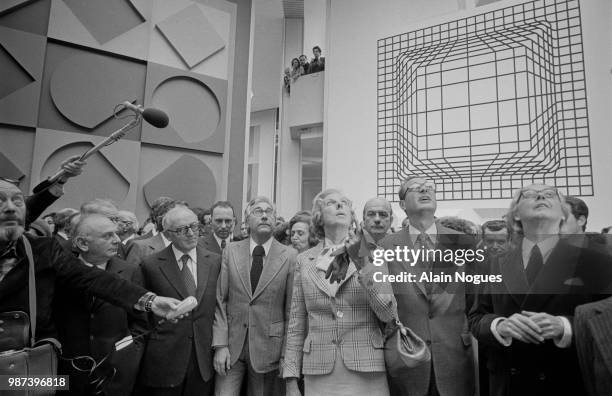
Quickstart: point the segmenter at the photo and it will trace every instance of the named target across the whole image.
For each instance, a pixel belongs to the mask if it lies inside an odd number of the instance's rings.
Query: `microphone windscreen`
[[[157,128],[165,128],[169,122],[169,118],[167,114],[161,110],[153,108],[147,108],[143,110],[142,115],[145,121],[146,121],[153,126]]]

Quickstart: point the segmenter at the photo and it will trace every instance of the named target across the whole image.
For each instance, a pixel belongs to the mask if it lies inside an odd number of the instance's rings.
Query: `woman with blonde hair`
[[[389,394],[385,368],[383,327],[397,317],[395,299],[388,284],[372,282],[370,276],[371,265],[365,260],[351,260],[345,277],[337,283],[331,283],[325,278],[330,265],[335,258],[334,252],[344,247],[349,235],[349,229],[355,221],[350,200],[339,190],[327,189],[317,195],[313,202],[312,218],[314,229],[322,242],[298,256],[295,274],[291,308],[283,367],[283,377],[287,378],[287,395],[299,395],[297,381],[300,374],[304,375],[305,395],[335,395],[368,396]]]

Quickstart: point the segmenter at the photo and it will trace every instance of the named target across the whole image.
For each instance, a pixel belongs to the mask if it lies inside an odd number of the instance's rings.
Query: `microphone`
[[[157,128],[165,128],[169,123],[169,118],[167,114],[161,110],[154,108],[144,108],[139,105],[135,105],[127,101],[122,103],[125,108],[134,111],[134,112],[142,114],[143,119],[153,126]]]

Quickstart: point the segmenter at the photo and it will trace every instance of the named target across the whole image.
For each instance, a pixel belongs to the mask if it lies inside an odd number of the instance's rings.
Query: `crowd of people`
[[[321,49],[318,45],[312,48],[313,57],[309,62],[306,55],[303,54],[298,57],[291,60],[291,66],[285,69],[283,78],[285,87],[288,93],[290,93],[290,87],[300,76],[308,74],[320,72],[325,70],[325,57],[321,57]]]
[[[314,198],[311,211],[299,211],[288,222],[277,215],[274,201],[264,196],[253,198],[244,209],[242,225],[238,228],[235,207],[223,200],[206,209],[193,208],[186,202],[163,196],[152,202],[150,215],[141,228],[135,215],[106,199],[94,199],[76,207],[42,215],[46,208],[62,196],[64,183],[79,174],[84,164],[73,157],[62,164],[66,177],[28,198],[12,181],[0,180],[0,312],[28,311],[27,265],[35,266],[36,278],[38,338],[56,337],[63,347],[58,374],[71,376],[69,394],[146,395],[476,395],[607,395],[612,394],[611,356],[606,331],[612,328],[612,246],[605,233],[585,233],[589,209],[580,198],[563,196],[554,186],[539,184],[524,186],[515,193],[506,217],[478,225],[456,217],[437,218],[436,185],[431,179],[416,176],[403,180],[397,198],[407,217],[398,231],[392,230],[394,216],[390,202],[377,196],[365,202],[359,221],[351,200],[339,189],[325,189]],[[429,347],[432,360],[394,376],[387,375],[384,354],[388,326],[398,321],[413,331]],[[486,261],[460,266],[438,259],[420,259],[411,266],[395,257],[379,268],[370,259],[376,249],[394,250],[400,247],[457,251],[484,249]],[[410,271],[450,274],[459,271],[502,275],[501,282],[476,285],[458,282],[372,282],[374,272],[395,275]],[[180,301],[193,296],[199,303],[189,315],[175,319]],[[30,244],[35,257],[29,265],[25,252]],[[8,325],[0,320],[0,333]]]

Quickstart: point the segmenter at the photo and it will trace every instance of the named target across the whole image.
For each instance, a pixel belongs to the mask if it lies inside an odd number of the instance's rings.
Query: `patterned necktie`
[[[224,250],[227,244],[225,239],[223,239],[221,240],[221,244],[220,246],[222,251]]]
[[[426,260],[426,251],[434,248],[428,235],[422,232],[418,236],[416,241],[415,248],[421,250],[420,263],[421,267],[424,271],[429,273],[432,271],[433,263]],[[434,282],[424,282],[424,287],[428,295],[432,294],[434,286],[435,286]]]
[[[11,244],[0,256],[0,282],[6,274],[15,267],[18,261],[15,244]]]
[[[527,280],[530,286],[534,283],[536,279],[538,274],[542,268],[544,264],[543,263],[543,257],[539,248],[536,244],[532,249],[528,264],[525,270]]]
[[[187,264],[190,259],[190,255],[185,254],[180,258],[183,264],[182,268],[181,273],[185,287],[189,296],[195,296],[196,288],[196,284],[192,273]]]
[[[252,289],[252,293],[254,293],[258,284],[263,268],[263,258],[265,254],[265,251],[262,245],[257,245],[254,249],[252,255],[253,256],[252,265],[250,273],[250,277]]]

